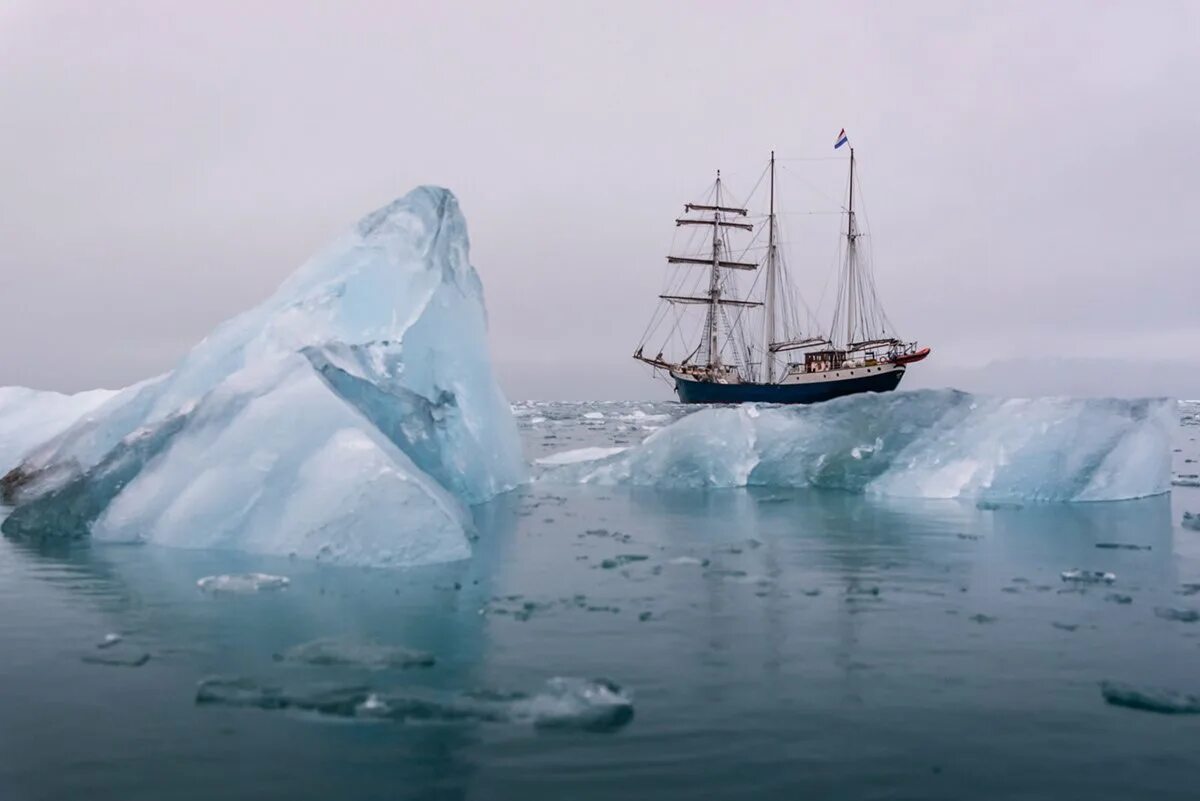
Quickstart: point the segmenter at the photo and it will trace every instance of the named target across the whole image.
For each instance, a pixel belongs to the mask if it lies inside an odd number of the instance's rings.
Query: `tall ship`
[[[789,257],[781,248],[776,206],[776,160],[773,150],[765,173],[769,181],[767,211],[757,226],[748,208],[731,201],[718,173],[703,202],[687,203],[676,227],[695,227],[703,235],[692,237],[685,252],[667,256],[674,278],[633,357],[668,375],[683,403],[812,403],[863,392],[884,392],[896,389],[909,366],[927,357],[931,349],[896,336],[878,299],[870,263],[862,252],[855,210],[855,154],[850,146],[848,196],[839,212],[846,222],[840,237],[837,296],[829,326],[819,330],[813,319],[801,320],[798,309],[805,304],[788,270]],[[663,344],[652,357],[644,352],[654,339]],[[834,149],[849,143],[843,129]]]

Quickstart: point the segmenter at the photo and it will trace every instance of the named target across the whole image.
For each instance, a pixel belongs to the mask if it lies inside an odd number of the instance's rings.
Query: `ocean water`
[[[1183,404],[1174,453],[1175,491],[1169,496],[1119,503],[978,507],[970,502],[885,500],[833,492],[762,490],[664,492],[635,488],[532,484],[475,510],[479,534],[470,561],[404,571],[361,570],[233,554],[126,545],[41,549],[0,540],[0,799],[544,799],[640,798],[1057,799],[1195,798],[1200,765],[1200,715],[1166,713],[1199,708],[1200,649],[1200,532],[1182,526],[1184,511],[1200,513],[1200,488],[1184,487],[1200,469],[1200,404]],[[613,448],[634,443],[686,410],[671,403],[519,403],[514,405],[530,460],[577,448]],[[1061,574],[1072,569],[1113,573],[1111,582],[1066,581]]]

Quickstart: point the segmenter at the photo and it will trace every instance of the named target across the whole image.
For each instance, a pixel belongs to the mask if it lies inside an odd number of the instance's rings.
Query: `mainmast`
[[[775,226],[775,154],[772,149],[770,160],[770,204],[768,222],[768,243],[766,267],[766,283],[764,303],[765,325],[763,352],[765,364],[765,383],[774,383],[774,354],[772,347],[775,340],[775,319],[774,302],[776,277]]]
[[[850,170],[847,237],[847,335],[846,344],[848,348],[854,340],[856,305],[855,292],[857,281],[856,240],[857,236],[853,203],[854,189],[854,147],[850,146]]]

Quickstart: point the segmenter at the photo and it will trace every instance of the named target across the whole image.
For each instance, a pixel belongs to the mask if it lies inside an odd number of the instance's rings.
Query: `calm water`
[[[1107,705],[1099,692],[1103,679],[1200,694],[1200,622],[1165,619],[1158,609],[1200,609],[1185,584],[1200,582],[1200,532],[1180,527],[1183,510],[1200,512],[1200,488],[1138,502],[979,509],[970,503],[877,500],[844,494],[767,490],[682,493],[535,484],[478,510],[480,537],[469,562],[396,572],[331,568],[298,562],[145,547],[97,546],[47,553],[0,540],[0,799],[382,799],[795,798],[1065,799],[1196,798],[1200,768],[1200,715],[1166,715]],[[634,696],[634,719],[603,732],[534,726],[520,716],[413,722],[349,719],[334,713],[196,704],[198,682],[213,675],[243,679],[297,698],[364,685],[382,693],[444,700],[542,693],[550,677],[606,677]],[[516,404],[531,459],[569,448],[633,443],[681,411],[662,404]],[[399,645],[435,654],[433,667],[295,664],[275,656],[318,638]],[[284,591],[214,595],[196,589],[200,576],[254,570],[291,577]],[[1200,425],[1179,427],[1175,473],[1200,473]],[[1113,571],[1115,583],[1080,588],[1059,579],[1068,568]],[[1096,548],[1099,542],[1149,546],[1139,550]],[[110,649],[95,647],[110,632],[124,638]]]

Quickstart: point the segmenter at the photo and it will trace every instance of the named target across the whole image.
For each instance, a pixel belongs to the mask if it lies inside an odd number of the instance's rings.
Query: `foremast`
[[[745,208],[725,205],[722,196],[722,180],[718,169],[711,203],[685,203],[685,215],[698,212],[704,216],[698,218],[685,216],[676,219],[676,226],[707,225],[712,227],[712,236],[708,254],[704,257],[668,255],[667,260],[670,264],[704,266],[709,268],[708,291],[703,295],[681,295],[661,294],[660,299],[672,304],[702,304],[707,306],[703,330],[704,339],[692,354],[679,362],[666,361],[661,352],[653,358],[644,355],[641,345],[634,354],[634,358],[660,368],[675,372],[701,373],[711,378],[729,371],[721,359],[721,330],[722,310],[724,306],[745,307],[761,306],[760,302],[727,297],[723,289],[722,270],[756,270],[759,264],[735,260],[724,238],[726,229],[739,229],[752,232],[754,225],[742,221],[750,212]],[[691,362],[691,356],[703,353],[703,362]]]

